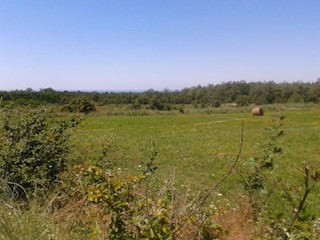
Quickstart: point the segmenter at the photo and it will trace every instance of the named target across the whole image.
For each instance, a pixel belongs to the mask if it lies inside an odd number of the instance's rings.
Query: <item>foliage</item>
[[[106,172],[101,168],[93,164],[82,164],[74,166],[73,170],[66,177],[65,186],[72,185],[72,196],[77,192],[81,195],[81,189],[84,189],[84,193],[86,197],[86,205],[95,205],[100,208],[102,213],[105,217],[105,224],[108,224],[109,239],[169,239],[171,234],[168,212],[167,203],[160,200],[157,203],[147,198],[148,210],[148,216],[146,208],[146,199],[141,195],[137,189],[140,184],[146,177],[146,175],[130,176],[125,176],[115,175],[109,172]],[[82,222],[86,225],[93,228],[86,233],[91,235],[94,231],[94,224]]]
[[[256,219],[263,227],[269,226],[263,235],[263,239],[316,239],[320,236],[317,229],[311,226],[315,223],[315,215],[311,214],[307,209],[307,199],[317,183],[320,179],[320,173],[308,163],[304,163],[303,176],[303,182],[302,187],[293,184],[287,180],[285,176],[271,174],[276,165],[274,162],[275,156],[283,153],[282,148],[277,146],[278,139],[285,135],[283,130],[281,130],[282,122],[285,118],[283,115],[275,115],[272,119],[270,127],[266,128],[269,137],[266,141],[259,144],[258,145],[262,152],[262,156],[249,159],[245,164],[248,171],[246,177],[242,177],[244,188],[250,196],[250,200]],[[280,198],[282,202],[280,209],[277,202]]]
[[[16,193],[18,198],[27,196],[35,191],[42,189],[49,189],[58,182],[58,175],[65,170],[65,166],[66,156],[68,152],[68,141],[69,137],[67,133],[67,129],[75,125],[77,121],[62,121],[53,119],[46,110],[38,111],[29,111],[25,109],[10,109],[10,107],[4,110],[3,115],[0,148],[0,175],[10,186]]]
[[[266,128],[268,137],[265,142],[259,143],[256,145],[261,149],[262,155],[257,157],[251,158],[244,164],[248,169],[248,174],[245,179],[243,179],[244,188],[250,192],[261,191],[265,193],[268,191],[264,183],[265,179],[264,178],[264,172],[267,170],[272,170],[274,167],[274,159],[277,155],[282,154],[282,148],[278,147],[276,143],[278,139],[284,135],[284,131],[282,129],[281,131],[282,121],[286,118],[282,115],[274,115],[271,122],[269,127]]]
[[[96,109],[93,103],[90,102],[87,98],[83,97],[81,98],[73,99],[69,104],[65,105],[62,109],[62,111],[79,113],[83,113],[88,114],[88,113],[96,111]]]
[[[124,175],[109,168],[105,169],[94,162],[87,162],[73,166],[62,175],[63,181],[60,190],[62,194],[59,199],[61,209],[65,208],[63,202],[67,203],[72,199],[76,199],[70,201],[82,201],[79,199],[85,199],[82,205],[77,211],[81,214],[85,214],[86,209],[99,209],[98,212],[102,215],[98,219],[93,216],[96,211],[92,210],[87,211],[86,217],[82,216],[74,220],[74,226],[72,231],[78,232],[85,239],[90,239],[99,236],[102,231],[106,231],[108,239],[183,239],[190,235],[199,236],[194,239],[213,239],[226,233],[218,225],[213,223],[208,217],[201,212],[195,212],[191,211],[195,204],[192,200],[185,205],[181,205],[174,202],[172,189],[164,189],[161,194],[156,197],[148,194],[148,180],[151,175],[155,174],[157,167],[155,164],[155,159],[158,154],[152,141],[151,155],[148,161],[143,162],[142,172],[138,175],[132,176],[128,174]],[[189,229],[187,233],[183,229]]]
[[[171,105],[167,103],[163,103],[158,97],[153,96],[150,100],[149,105],[150,109],[154,110],[165,111],[163,110],[170,111],[171,109]]]
[[[196,107],[207,107],[209,106],[218,107],[222,104],[231,103],[236,103],[240,106],[247,106],[253,104],[257,105],[278,103],[320,103],[320,79],[315,82],[311,83],[296,82],[290,83],[286,82],[276,83],[272,81],[264,82],[250,82],[248,83],[244,81],[226,82],[216,85],[210,84],[206,86],[196,86],[183,89],[179,91],[171,91],[167,90],[161,91],[148,90],[143,92],[80,92],[56,91],[51,88],[42,89],[38,92],[31,89],[11,91],[12,92],[0,92],[0,99],[2,98],[5,103],[12,102],[19,105],[30,105],[57,104],[62,105],[66,104],[65,111],[79,112],[81,105],[80,100],[84,98],[99,105],[107,105],[116,104],[121,105],[128,104],[134,109],[138,109],[143,105],[148,105],[151,109],[158,110],[170,110],[171,106],[185,104],[192,105]],[[92,111],[92,106],[89,107],[90,111]]]

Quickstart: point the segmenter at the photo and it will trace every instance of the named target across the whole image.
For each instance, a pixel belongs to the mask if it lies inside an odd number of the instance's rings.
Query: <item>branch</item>
[[[229,177],[237,164],[239,162],[241,153],[242,152],[243,140],[244,139],[243,134],[244,129],[243,124],[243,120],[241,123],[241,138],[238,152],[234,161],[232,165],[226,173],[217,183],[213,185],[209,191],[202,197],[200,197],[200,199],[202,198],[197,206],[189,213],[185,219],[176,229],[175,234],[183,227],[193,214],[197,212],[203,206],[206,201],[219,186]]]
[[[309,186],[309,182],[310,172],[309,166],[305,166],[305,174],[304,179],[305,177],[304,188],[305,188],[303,196],[299,203],[299,205],[298,209],[295,214],[291,222],[289,229],[291,229],[295,222],[297,220],[301,213],[303,209],[307,198],[309,193],[310,193],[311,189]]]
[[[202,207],[205,202],[218,187],[230,176],[235,167],[239,161],[242,150],[243,140],[243,122],[242,120],[241,133],[241,137],[240,144],[239,148],[238,153],[235,160],[232,165],[226,173],[216,184],[212,186],[211,190],[206,194],[198,205],[197,210]]]

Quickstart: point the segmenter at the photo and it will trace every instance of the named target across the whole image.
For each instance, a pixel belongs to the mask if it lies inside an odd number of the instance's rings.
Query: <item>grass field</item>
[[[90,116],[77,127],[74,140],[76,150],[81,157],[87,157],[96,155],[103,142],[107,140],[113,140],[109,154],[109,159],[117,164],[117,168],[130,173],[137,171],[141,162],[150,156],[151,141],[155,142],[156,148],[159,154],[155,162],[159,168],[156,175],[160,180],[169,180],[173,178],[177,186],[190,185],[192,189],[197,190],[206,188],[211,184],[217,182],[232,164],[239,150],[241,135],[241,127],[243,122],[244,130],[243,134],[244,140],[239,166],[250,157],[261,155],[260,149],[256,147],[257,143],[261,142],[268,136],[265,128],[269,126],[273,114],[283,114],[285,118],[283,128],[285,135],[277,145],[283,148],[284,154],[277,158],[274,173],[284,176],[294,182],[300,178],[299,172],[303,162],[308,161],[317,164],[320,160],[320,107],[304,108],[288,108],[282,107],[280,112],[276,111],[270,106],[264,117],[252,117],[250,113],[236,109],[223,113],[214,113],[206,114],[196,111],[185,114],[158,114],[143,116],[112,116],[100,114]],[[230,193],[238,193],[239,177],[234,173],[223,185],[220,190],[223,194]]]
[[[35,198],[28,198],[23,208],[20,201],[14,200],[4,178],[0,183],[1,196],[0,221],[0,239],[44,239],[126,239],[112,237],[113,222],[123,222],[124,229],[118,233],[136,234],[135,228],[129,228],[147,220],[146,229],[142,234],[147,236],[149,227],[158,231],[161,236],[167,234],[165,226],[173,226],[172,234],[178,239],[217,239],[204,237],[204,231],[207,227],[206,223],[212,223],[208,229],[213,231],[210,236],[219,236],[219,239],[277,239],[273,236],[283,236],[289,227],[289,233],[310,236],[303,239],[319,239],[320,228],[317,224],[320,216],[319,181],[312,190],[301,210],[297,210],[305,190],[303,174],[307,161],[312,167],[309,187],[319,179],[320,167],[320,106],[264,106],[266,116],[258,117],[251,116],[249,108],[232,108],[188,109],[184,115],[177,111],[167,112],[154,112],[146,109],[142,112],[113,108],[111,115],[106,107],[93,114],[88,115],[57,113],[61,118],[79,117],[84,119],[74,128],[70,129],[72,148],[69,156],[71,163],[61,176],[61,181],[56,190],[45,195],[34,193]],[[276,146],[283,148],[283,154],[274,157],[275,168],[258,172],[262,178],[263,188],[252,189],[244,188],[239,172],[247,179],[253,171],[246,171],[248,160],[253,157],[260,157],[265,153],[257,145],[268,140],[269,136],[266,128],[272,126],[271,122],[279,115],[286,116],[281,128],[286,134],[276,142]],[[129,184],[139,174],[152,155],[154,145],[158,154],[154,162],[158,168],[155,174],[134,184]],[[107,153],[107,159],[115,165],[111,172],[97,164],[88,164],[96,161],[102,153],[103,146],[110,146]],[[204,198],[213,185],[220,181],[237,159],[240,149],[241,153],[235,168],[222,184],[211,193],[209,198]],[[90,200],[89,196],[101,196],[100,200]],[[111,216],[121,216],[120,220]],[[152,220],[156,225],[148,224]],[[262,238],[250,238],[258,235]],[[294,217],[299,212],[299,219]]]

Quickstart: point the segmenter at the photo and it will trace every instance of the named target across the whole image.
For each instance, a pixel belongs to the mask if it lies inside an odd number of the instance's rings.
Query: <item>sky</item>
[[[56,90],[116,90],[132,91],[153,89],[158,90],[176,90],[199,85],[218,84],[223,82],[244,80],[248,82],[257,81],[293,82],[298,81],[313,82],[320,78],[320,0],[315,0],[0,0],[0,90],[31,89],[37,90],[50,87]]]

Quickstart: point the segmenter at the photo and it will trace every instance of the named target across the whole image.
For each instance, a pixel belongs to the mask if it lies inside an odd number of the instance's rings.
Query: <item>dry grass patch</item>
[[[242,202],[235,208],[229,209],[231,208],[226,208],[225,211],[219,211],[220,213],[213,217],[213,221],[223,229],[227,232],[223,238],[225,240],[245,240],[252,239],[257,233],[256,222],[255,224],[252,208],[247,198],[244,198]]]

